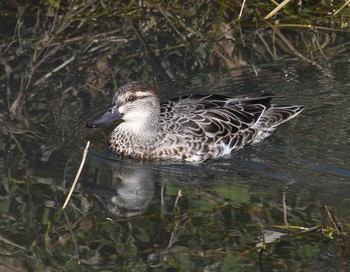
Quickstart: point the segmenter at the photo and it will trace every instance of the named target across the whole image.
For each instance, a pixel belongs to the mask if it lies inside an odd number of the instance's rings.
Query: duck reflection
[[[151,203],[154,195],[154,175],[150,165],[135,162],[133,161],[114,161],[112,168],[112,180],[111,185],[107,186],[108,185],[90,185],[85,189],[89,192],[94,194],[104,206],[108,212],[110,216],[114,218],[135,216],[144,213]]]

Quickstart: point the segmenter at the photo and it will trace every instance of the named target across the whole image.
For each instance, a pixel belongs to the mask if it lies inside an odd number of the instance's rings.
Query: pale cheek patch
[[[143,110],[134,110],[130,112],[128,112],[125,114],[123,119],[126,121],[129,121],[135,123],[143,123],[146,119],[147,121],[147,115],[145,111]]]

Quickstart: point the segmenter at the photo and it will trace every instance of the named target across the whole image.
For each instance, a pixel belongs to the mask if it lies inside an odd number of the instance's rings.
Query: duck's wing
[[[218,136],[220,137],[235,133],[253,126],[258,122],[268,106],[271,96],[259,97],[243,97],[233,98],[217,95],[191,95],[189,96],[184,96],[170,100],[161,104],[161,111],[160,122],[164,129],[174,130],[192,134],[197,137],[205,136],[210,138]]]

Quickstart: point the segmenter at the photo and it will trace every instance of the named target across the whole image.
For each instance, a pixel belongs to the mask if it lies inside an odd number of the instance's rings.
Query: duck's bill
[[[117,107],[115,106],[114,106],[109,109],[109,110],[99,117],[87,121],[86,123],[86,127],[91,128],[95,128],[103,126],[115,121],[121,120],[123,116],[123,114],[119,112]]]

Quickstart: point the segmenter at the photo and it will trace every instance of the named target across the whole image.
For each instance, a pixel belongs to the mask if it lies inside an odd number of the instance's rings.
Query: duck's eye
[[[127,99],[128,102],[132,102],[136,100],[136,97],[134,96],[129,96]]]

